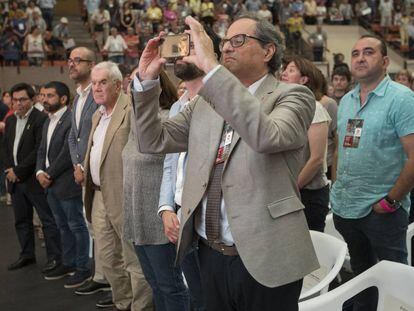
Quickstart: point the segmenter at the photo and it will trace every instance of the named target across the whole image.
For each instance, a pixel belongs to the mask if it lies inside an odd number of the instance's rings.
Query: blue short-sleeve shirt
[[[338,158],[337,179],[332,188],[331,195],[331,205],[333,212],[341,217],[355,219],[364,217],[370,213],[372,205],[387,195],[399,176],[407,159],[400,138],[410,134],[414,133],[414,92],[408,88],[393,81],[387,75],[378,86],[368,94],[366,102],[361,108],[360,101],[360,89],[359,85],[345,95],[341,100],[338,111]],[[347,124],[349,119],[363,119],[362,134],[357,148],[347,148],[343,147]],[[402,201],[403,208],[408,212],[410,207],[410,201],[408,195]]]

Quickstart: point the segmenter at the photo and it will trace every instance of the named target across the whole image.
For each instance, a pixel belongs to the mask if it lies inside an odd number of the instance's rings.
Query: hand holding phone
[[[161,45],[160,52],[160,56],[167,59],[180,58],[190,55],[190,36],[186,33],[177,35],[169,35],[163,38],[163,41]]]

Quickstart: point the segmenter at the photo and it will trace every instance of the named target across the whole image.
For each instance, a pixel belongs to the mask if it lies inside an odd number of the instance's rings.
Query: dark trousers
[[[54,216],[58,228],[59,228],[62,246],[62,263],[67,266],[76,268],[78,271],[87,272],[90,270],[89,254],[89,234],[83,214],[83,205],[81,196],[65,200],[62,200],[57,197],[53,188],[48,188],[47,193],[47,200]]]
[[[47,30],[52,30],[53,26],[52,24],[53,22],[53,9],[43,8],[41,8],[42,16],[45,21],[47,26]]]
[[[135,249],[145,277],[152,289],[155,307],[157,311],[183,311],[190,310],[190,308],[188,292],[183,280],[181,268],[175,265],[174,263],[176,255],[176,248],[174,244],[168,243],[169,244],[153,245],[135,245]]]
[[[302,286],[303,279],[278,287],[272,288],[264,286],[259,283],[249,274],[241,260],[240,256],[225,256],[205,245],[200,243],[199,248],[199,253],[203,290],[206,303],[207,311],[254,311],[258,310],[263,311],[298,311],[298,301]]]
[[[306,189],[301,189],[300,192],[301,196],[301,200],[305,207],[305,210],[304,210],[308,225],[310,230],[313,230],[322,232],[324,231],[326,215],[328,214],[329,210],[329,185],[322,188],[314,190]]]
[[[359,219],[348,219],[342,218],[334,214],[333,218],[336,229],[341,234],[348,245],[350,256],[350,261],[353,272],[357,275],[363,272],[376,264],[379,260],[387,260],[407,264],[406,234],[408,223],[408,214],[402,207],[393,213],[383,214],[378,214],[373,211],[368,215]],[[376,302],[375,291],[369,290],[354,301],[354,311],[367,311],[376,310]]]
[[[313,61],[315,61],[322,62],[323,60],[324,47],[313,47],[313,57],[314,57]]]
[[[184,258],[181,264],[182,269],[189,289],[190,298],[192,310],[197,311],[202,311],[206,310],[202,289],[201,278],[200,265],[198,255],[198,247],[193,247]]]
[[[33,206],[34,206],[42,223],[42,227],[45,239],[46,249],[48,259],[60,261],[61,255],[60,234],[45,195],[41,193],[38,194],[30,193],[25,184],[16,183],[13,188],[12,201],[15,218],[15,228],[21,248],[20,256],[27,258],[35,258],[35,246],[33,222]]]

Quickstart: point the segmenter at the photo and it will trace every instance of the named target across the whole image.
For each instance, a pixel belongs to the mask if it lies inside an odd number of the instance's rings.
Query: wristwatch
[[[384,200],[388,203],[389,207],[396,210],[397,209],[401,207],[402,205],[403,204],[399,201],[390,199],[387,194],[387,196],[384,197]]]

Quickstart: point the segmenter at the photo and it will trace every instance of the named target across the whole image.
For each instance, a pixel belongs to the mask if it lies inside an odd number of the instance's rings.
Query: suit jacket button
[[[78,138],[77,141],[80,142],[80,138]]]
[[[205,188],[207,187],[207,183],[203,183],[202,187]]]

